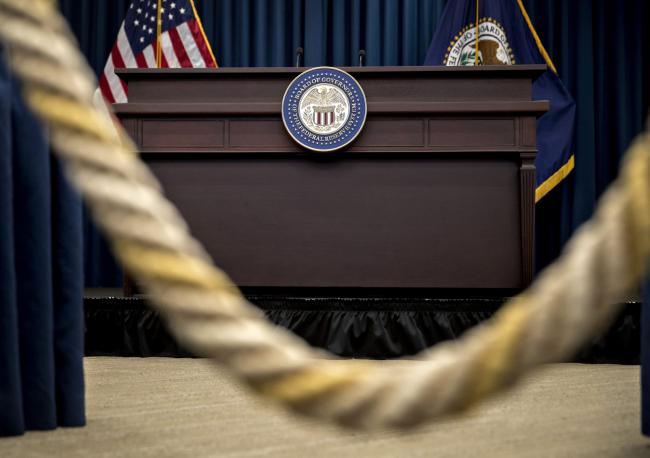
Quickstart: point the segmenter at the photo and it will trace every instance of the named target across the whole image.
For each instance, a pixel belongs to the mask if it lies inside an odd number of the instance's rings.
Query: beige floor
[[[523,386],[459,419],[448,419],[406,434],[393,431],[374,433],[352,433],[303,421],[251,398],[206,361],[189,359],[87,358],[86,363],[88,427],[29,433],[23,437],[0,439],[0,457],[159,457],[172,456],[201,457],[457,457],[474,456],[481,457],[633,457],[650,456],[650,442],[639,435],[639,368],[634,366],[582,365],[568,364],[551,366],[532,375]]]

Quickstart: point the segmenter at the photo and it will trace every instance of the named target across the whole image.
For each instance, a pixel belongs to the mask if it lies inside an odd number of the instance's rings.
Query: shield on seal
[[[313,123],[316,125],[325,127],[330,125],[334,123],[335,117],[335,106],[315,106],[313,114]]]

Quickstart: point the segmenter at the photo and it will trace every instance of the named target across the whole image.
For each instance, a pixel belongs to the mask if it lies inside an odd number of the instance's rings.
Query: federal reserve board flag
[[[556,69],[544,48],[529,18],[521,0],[450,0],[446,6],[426,57],[425,65],[446,65],[451,66],[476,65],[545,64],[550,68],[533,83],[533,100],[550,100],[550,110],[538,119],[537,127],[536,192],[535,198],[537,202],[570,173],[574,166],[573,145],[573,136],[575,117],[575,103],[558,76]]]

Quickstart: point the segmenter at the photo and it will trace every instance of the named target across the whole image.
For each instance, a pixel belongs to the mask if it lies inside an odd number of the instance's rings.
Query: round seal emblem
[[[443,63],[448,66],[473,66],[477,59],[480,65],[511,65],[516,63],[504,29],[500,23],[492,18],[480,18],[478,32],[478,60],[476,56],[476,49],[477,29],[475,23],[471,23],[463,28],[450,43]]]
[[[282,105],[282,116],[285,127],[293,139],[302,146],[313,151],[324,152],[334,151],[349,145],[358,135],[364,126],[367,110],[365,95],[359,83],[349,74],[336,68],[328,67],[315,67],[300,74],[289,85],[284,95]]]

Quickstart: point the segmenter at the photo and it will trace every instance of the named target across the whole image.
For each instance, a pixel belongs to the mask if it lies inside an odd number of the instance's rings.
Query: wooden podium
[[[519,66],[451,67],[379,67],[345,68],[362,85],[369,105],[365,129],[349,148],[335,153],[317,153],[304,150],[292,141],[281,121],[281,100],[289,82],[305,69],[287,68],[257,68],[121,70],[117,73],[128,83],[129,103],[115,105],[116,112],[164,188],[216,262],[239,286],[253,288],[422,288],[490,290],[518,290],[528,285],[533,275],[534,199],[536,139],[536,118],[548,109],[548,101],[531,101],[531,82],[546,69],[538,65]]]

